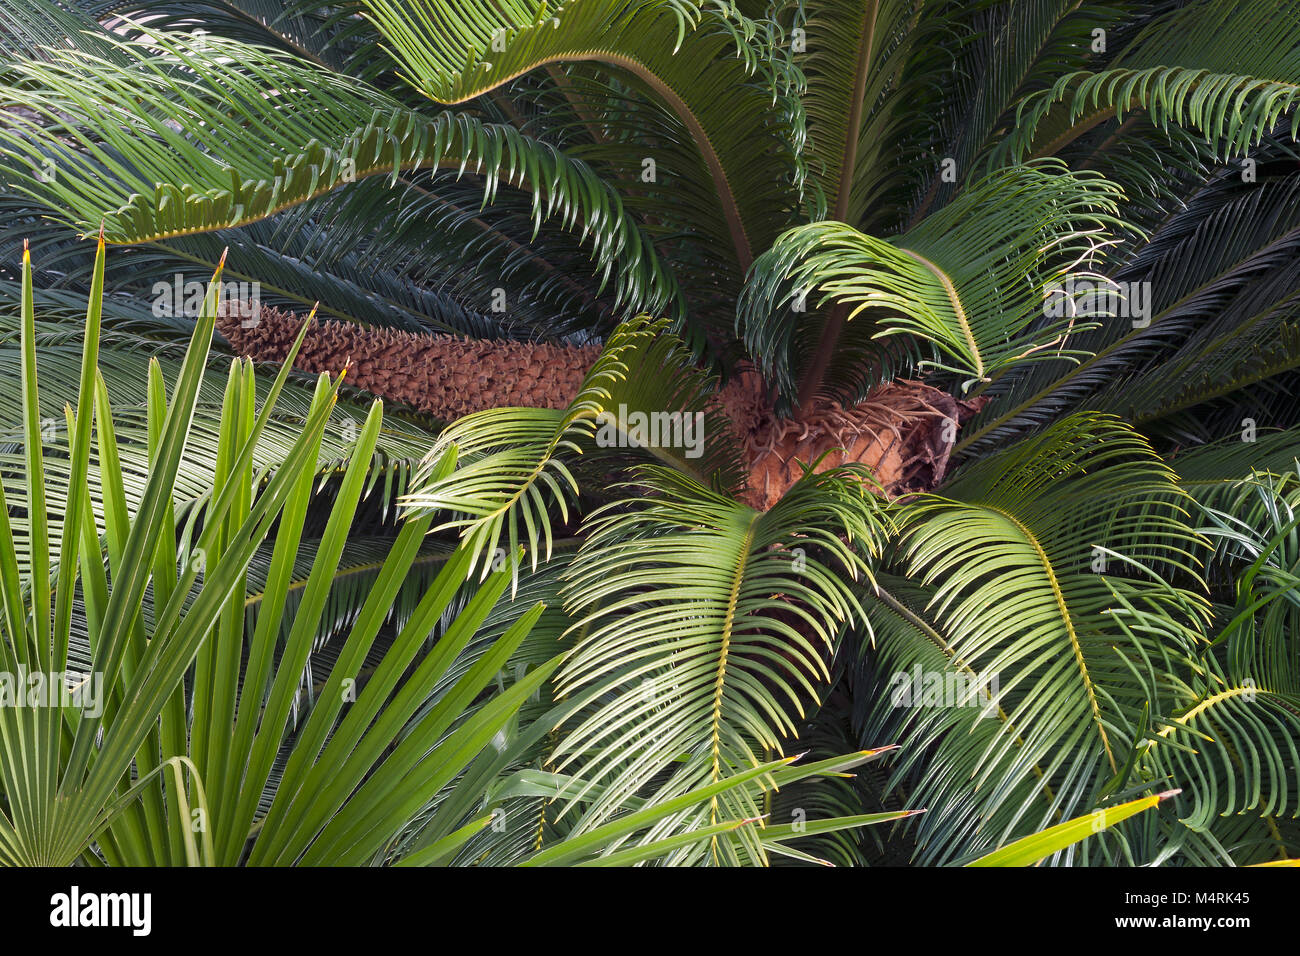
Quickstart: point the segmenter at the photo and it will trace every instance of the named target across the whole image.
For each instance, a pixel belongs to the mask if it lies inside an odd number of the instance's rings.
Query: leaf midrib
[[[990,504],[981,505],[1002,517],[1021,533],[1034,550],[1041,564],[1064,623],[1074,657],[1086,691],[1093,719],[1112,770],[1119,772],[1104,725],[1094,687],[1077,633],[1075,629],[1071,613],[1058,579],[1049,557],[1033,532],[1011,513]]]
[[[750,518],[742,543],[738,549],[738,560],[731,584],[721,638],[718,667],[712,708],[710,734],[711,738],[711,782],[716,783],[721,779],[720,750],[722,715],[722,701],[729,658],[731,636],[734,630],[740,587],[745,575],[758,523],[763,515],[756,511]],[[718,798],[715,794],[710,801],[710,825],[718,824]],[[716,863],[717,853],[717,836],[711,838],[711,850]]]

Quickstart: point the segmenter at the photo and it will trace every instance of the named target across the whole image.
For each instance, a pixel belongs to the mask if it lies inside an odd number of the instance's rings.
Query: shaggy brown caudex
[[[920,381],[898,379],[879,386],[853,408],[824,400],[790,418],[778,418],[768,405],[757,373],[748,372],[735,377],[714,396],[745,455],[749,478],[742,499],[765,511],[802,475],[801,465],[829,452],[816,468],[820,471],[852,462],[866,465],[889,496],[933,488],[944,476],[956,427],[979,409],[978,403],[959,400]],[[601,348],[507,341],[478,341],[316,320],[307,331],[294,366],[306,372],[339,374],[349,365],[348,382],[386,400],[403,403],[445,422],[492,407],[564,408],[573,400]],[[241,309],[223,309],[216,323],[235,351],[258,362],[283,362],[302,323],[300,316],[261,305],[256,323],[241,319]]]

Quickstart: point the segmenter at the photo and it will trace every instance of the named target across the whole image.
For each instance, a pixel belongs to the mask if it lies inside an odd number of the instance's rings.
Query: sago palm
[[[231,274],[260,284],[259,313],[231,307],[220,327],[237,352],[280,362],[313,301],[327,320],[307,331],[299,363],[412,406],[411,433],[438,433],[418,465],[403,444],[391,489],[406,518],[457,536],[481,574],[525,546],[515,585],[562,598],[569,655],[547,691],[568,709],[536,747],[531,787],[512,791],[532,825],[483,841],[503,860],[552,827],[590,828],[770,761],[801,737],[828,754],[897,742],[888,773],[783,789],[738,788],[667,818],[656,838],[747,819],[739,839],[686,847],[675,861],[766,861],[764,830],[814,808],[929,810],[881,845],[838,832],[816,846],[843,859],[959,860],[1130,796],[1182,788],[1180,796],[1057,859],[1113,862],[1238,861],[1295,855],[1297,674],[1285,556],[1294,434],[1300,184],[1294,150],[1300,79],[1300,6],[1292,2],[943,2],[691,3],[684,0],[295,4],[84,3],[66,6],[24,0],[4,24],[9,218],[43,248],[51,284],[78,285],[88,256],[72,234],[98,228],[123,245],[122,326],[165,341],[185,319],[130,306],[229,246]],[[898,706],[897,677],[917,672],[976,690],[940,703]]]
[[[248,360],[232,361],[220,413],[216,470],[195,536],[177,535],[176,477],[195,457],[186,450],[205,375],[222,269],[213,277],[170,395],[159,363],[149,365],[146,427],[150,468],[142,497],[132,506],[125,495],[119,431],[99,361],[105,255],[100,240],[85,323],[76,410],[66,408],[66,431],[52,434],[41,419],[37,325],[30,259],[23,254],[19,340],[21,355],[21,509],[0,492],[0,734],[6,759],[0,764],[0,861],[6,864],[213,865],[436,865],[476,859],[467,846],[478,833],[507,819],[503,805],[512,787],[532,785],[514,770],[553,720],[523,714],[561,660],[540,601],[489,619],[511,576],[502,568],[468,595],[464,591],[470,549],[427,550],[428,517],[406,522],[374,567],[370,589],[332,648],[329,623],[351,570],[340,564],[366,487],[382,418],[380,402],[373,402],[329,501],[314,493],[321,442],[341,384],[321,375],[293,444],[271,473],[255,474],[256,452],[288,383],[289,363],[261,390]],[[842,772],[878,756],[869,752],[795,766],[792,759],[775,759],[581,831],[537,835],[521,864],[629,864],[730,843],[746,822],[730,818],[659,840],[653,831],[673,815],[711,805],[737,787],[754,790]],[[906,816],[889,812],[819,820],[814,826],[830,832]],[[319,540],[302,535],[312,508],[328,516]],[[772,849],[796,833],[769,827],[761,844]],[[60,531],[50,534],[48,511],[63,516]],[[15,523],[25,530],[25,554],[16,547]]]

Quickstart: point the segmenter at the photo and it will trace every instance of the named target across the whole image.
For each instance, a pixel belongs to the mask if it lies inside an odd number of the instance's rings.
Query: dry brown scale
[[[947,393],[916,380],[898,379],[876,386],[863,401],[850,408],[825,399],[795,418],[779,419],[768,416],[746,438],[749,478],[744,500],[761,511],[771,507],[803,473],[802,463],[816,462],[825,454],[814,470],[819,473],[849,463],[865,464],[890,498],[935,487],[946,473],[955,429],[945,427],[949,421],[959,424],[978,412],[985,400],[959,401]]]
[[[978,411],[982,400],[962,401],[919,381],[899,379],[879,386],[852,409],[825,400],[796,418],[778,419],[771,414],[759,377],[751,371],[737,376],[715,396],[738,442],[745,450],[750,476],[742,499],[759,510],[769,509],[802,474],[801,462],[812,462],[829,452],[815,469],[819,472],[847,463],[864,463],[890,497],[933,488],[946,472],[951,444],[944,433],[946,421],[962,422]],[[601,348],[508,341],[479,341],[316,320],[307,332],[294,366],[306,372],[339,374],[347,366],[349,383],[390,401],[401,402],[444,421],[493,407],[564,408],[573,400]],[[243,307],[221,310],[216,324],[236,352],[259,362],[282,363],[301,325],[300,316],[262,305],[254,322],[241,318]]]

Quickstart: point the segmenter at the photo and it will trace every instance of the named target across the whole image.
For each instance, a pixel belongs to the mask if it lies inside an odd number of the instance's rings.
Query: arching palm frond
[[[1284,335],[1292,321],[1296,247],[1300,239],[1300,179],[1291,171],[1247,185],[1238,174],[1218,176],[1184,209],[1174,211],[1140,251],[1110,276],[1129,291],[1128,302],[1142,311],[1108,321],[1075,337],[1075,345],[1095,354],[1078,363],[1044,362],[1007,372],[984,389],[991,405],[971,422],[953,452],[960,456],[995,446],[1082,406],[1104,407],[1139,416],[1155,416],[1167,406],[1185,408],[1220,394],[1240,393],[1260,365],[1287,366],[1287,359],[1274,354],[1269,334]],[[1262,335],[1266,346],[1259,360],[1239,353],[1236,345]],[[1146,381],[1156,378],[1177,382],[1178,394],[1168,387],[1155,394],[1145,391]]]
[[[958,4],[947,10],[947,40],[942,44],[952,61],[952,79],[940,84],[936,103],[930,107],[939,126],[940,157],[953,160],[948,176],[932,153],[925,165],[926,178],[913,200],[912,222],[919,221],[928,211],[946,204],[969,178],[977,178],[980,171],[976,160],[989,143],[999,140],[1008,114],[1027,90],[1037,89],[1066,70],[1083,68],[1093,59],[1090,32],[1100,24],[1113,25],[1117,17],[1112,3],[1063,0],[1028,0],[1018,3]]]
[[[1183,124],[1205,137],[1213,150],[1241,156],[1300,102],[1300,6],[1290,0],[1246,10],[1229,0],[1213,0],[1176,10],[1154,20],[1102,70],[1066,73],[1050,88],[1021,102],[1016,130],[1001,147],[1003,160],[1015,161],[1025,155],[1050,155],[1103,120],[1139,109],[1146,110],[1155,124]],[[1300,129],[1299,114],[1292,120],[1291,137]]]
[[[371,81],[394,67],[371,27],[356,15],[358,4],[352,0],[326,5],[310,0],[275,2],[268,0],[229,0],[197,6],[184,0],[85,0],[81,5],[97,20],[111,22],[121,34],[132,35],[132,23],[109,18],[126,17],[147,24],[150,29],[201,35],[216,35],[260,46],[276,48],[328,68],[355,74]]]
[[[280,53],[214,37],[195,38],[150,32],[147,40],[114,43],[131,63],[125,70],[71,48],[52,52],[51,59],[15,64],[7,96],[19,96],[41,120],[11,117],[11,128],[0,130],[11,173],[22,189],[85,231],[102,223],[110,241],[142,242],[252,222],[366,176],[384,174],[393,179],[404,170],[441,167],[486,177],[485,200],[490,200],[499,181],[531,189],[535,227],[550,216],[588,241],[599,277],[617,279],[618,305],[662,312],[676,301],[674,285],[612,191],[583,164],[508,127],[488,125],[469,115],[446,112],[432,117],[414,113],[389,96]],[[52,178],[41,174],[48,159],[59,172]],[[109,111],[119,124],[102,122]]]
[[[957,200],[899,237],[888,241],[868,236],[844,224],[826,221],[789,230],[757,261],[738,307],[738,321],[751,353],[765,358],[765,372],[790,389],[799,369],[794,365],[810,338],[799,333],[807,309],[834,303],[847,307],[850,330],[855,317],[868,328],[854,335],[878,340],[905,334],[934,344],[935,355],[919,364],[971,378],[967,387],[1017,363],[1069,354],[1063,342],[1076,323],[1086,326],[1092,314],[1079,315],[1066,279],[1101,279],[1094,271],[1111,230],[1117,225],[1115,187],[1098,177],[1072,173],[1055,163],[1002,169],[964,191]]]
[[[1170,459],[1170,464],[1178,473],[1180,487],[1196,501],[1202,512],[1224,510],[1237,513],[1244,487],[1252,483],[1255,473],[1296,474],[1300,457],[1300,428],[1285,431],[1263,432],[1253,435],[1244,431],[1214,443],[1198,446],[1179,453]],[[1248,523],[1252,528],[1259,528],[1267,513],[1257,510],[1251,514]]]
[[[979,706],[943,719],[961,731],[943,736],[936,759],[944,772],[923,774],[911,797],[933,811],[919,820],[919,837],[933,856],[999,843],[1096,805],[1103,783],[1123,767],[1143,705],[1159,710],[1163,699],[1147,697],[1197,646],[1209,606],[1197,593],[1169,583],[1156,569],[1195,578],[1194,553],[1202,545],[1171,496],[1177,494],[1174,476],[1136,434],[1112,419],[1080,415],[966,469],[943,489],[944,497],[923,497],[902,513],[907,574],[934,588],[923,611],[931,626],[906,617],[901,621],[931,644],[912,639],[914,661],[928,667],[998,676],[997,692],[980,704],[998,707],[998,719],[980,720]],[[926,744],[935,726],[922,709],[898,741],[904,751]],[[897,656],[897,671],[907,673],[913,662]]]
[[[486,11],[463,0],[423,0],[415,5],[366,0],[367,12],[400,57],[407,78],[434,99],[447,104],[465,103],[516,77],[547,64],[593,61],[626,75],[649,90],[684,123],[695,149],[702,155],[727,224],[733,256],[743,272],[799,207],[797,145],[802,130],[791,129],[788,109],[773,109],[773,99],[789,95],[773,72],[785,59],[763,37],[758,26],[726,3],[690,3],[679,0],[575,0],[556,9],[536,0],[528,0]],[[639,167],[642,157],[628,157]]]
[[[954,68],[954,51],[944,41],[952,38],[952,26],[938,9],[922,15],[914,3],[902,0],[829,0],[822,4],[792,3],[778,5],[777,16],[790,15],[788,44],[800,47],[794,59],[807,78],[803,100],[808,123],[808,163],[811,175],[825,194],[828,217],[869,231],[896,226],[922,173],[925,135],[918,126],[934,121],[923,105],[937,101],[935,73]]]
[[[828,675],[826,661],[840,626],[859,614],[856,600],[838,575],[864,575],[867,568],[855,549],[876,550],[885,528],[873,498],[849,472],[809,475],[771,510],[762,514],[708,490],[680,473],[647,465],[636,476],[649,493],[591,516],[588,539],[570,569],[566,603],[575,619],[573,653],[559,680],[558,693],[588,701],[588,710],[566,730],[555,759],[557,769],[575,775],[564,797],[572,801],[598,794],[583,814],[584,827],[605,820],[659,775],[671,770],[670,779],[657,787],[656,798],[725,778],[782,751],[782,738],[796,730],[789,714],[798,713]],[[698,808],[674,823],[675,832],[726,819],[752,819],[763,815],[752,790],[739,790],[718,801],[701,817]],[[748,828],[733,842],[715,844],[713,862],[762,861],[762,829]]]

